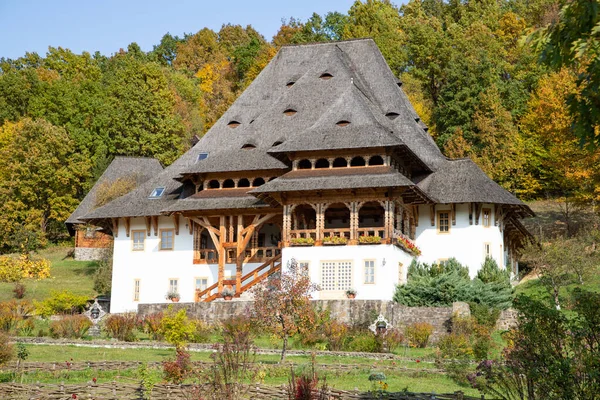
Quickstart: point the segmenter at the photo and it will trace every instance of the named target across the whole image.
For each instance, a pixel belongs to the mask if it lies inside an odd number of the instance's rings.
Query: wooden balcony
[[[281,254],[281,249],[278,247],[256,247],[252,248],[246,249],[244,253],[244,263],[261,263],[265,261]],[[214,249],[201,249],[194,251],[194,255],[193,264],[218,264],[218,252]],[[236,263],[237,260],[236,249],[226,249],[226,257],[225,262],[229,264]]]

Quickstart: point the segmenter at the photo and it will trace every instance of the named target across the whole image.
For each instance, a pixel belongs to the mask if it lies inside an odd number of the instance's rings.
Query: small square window
[[[174,248],[174,230],[172,229],[168,229],[164,230],[160,230],[160,244],[159,249],[162,250],[173,250]]]
[[[209,154],[207,153],[199,153],[197,157],[197,161],[201,161],[207,159]]]
[[[143,251],[144,249],[144,244],[145,240],[146,232],[142,230],[138,230],[136,231],[132,231],[132,250],[135,251]]]
[[[151,193],[149,197],[150,198],[160,198],[163,194],[165,190],[165,188],[163,187],[156,187]]]
[[[375,282],[375,262],[372,260],[366,260],[364,263],[364,272],[365,276],[364,281],[365,284],[374,284]]]

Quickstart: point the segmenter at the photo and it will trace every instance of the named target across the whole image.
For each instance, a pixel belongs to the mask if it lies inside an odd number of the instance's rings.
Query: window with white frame
[[[374,284],[375,282],[375,261],[373,260],[365,260],[364,263],[364,283],[367,284]]]
[[[136,230],[132,231],[132,250],[135,251],[142,251],[144,250],[144,246],[146,234],[146,232],[142,230]]]
[[[306,271],[307,272],[309,271],[309,267],[310,263],[307,261],[299,261],[298,264],[298,272],[300,272],[302,273]]]
[[[135,279],[134,282],[134,293],[133,300],[135,301],[139,301],[140,297],[140,279]]]
[[[208,286],[208,278],[205,277],[195,278],[195,289],[200,291],[204,291]]]
[[[178,279],[169,279],[169,293],[179,293],[178,288]]]
[[[344,291],[352,288],[352,261],[325,261],[321,263],[321,290],[326,291]]]

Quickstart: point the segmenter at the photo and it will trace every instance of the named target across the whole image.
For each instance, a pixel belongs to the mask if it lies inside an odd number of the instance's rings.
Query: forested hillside
[[[581,96],[594,91],[584,83],[590,60],[568,63],[548,51],[553,32],[539,29],[558,25],[561,4],[555,0],[489,0],[467,1],[412,0],[400,8],[387,1],[357,1],[346,13],[315,14],[307,21],[288,19],[270,42],[252,28],[224,24],[218,33],[206,28],[180,37],[167,34],[146,54],[135,42],[109,56],[96,53],[76,54],[65,48],[49,48],[46,55],[27,53],[17,60],[0,59],[0,252],[8,252],[25,245],[32,248],[66,237],[63,223],[115,155],[151,156],[168,165],[193,144],[194,136],[202,136],[265,66],[282,45],[367,37],[373,37],[436,141],[448,157],[471,157],[495,180],[522,198],[565,197],[587,202],[600,200],[600,152],[580,145],[580,137],[592,144],[598,135],[593,117],[582,112]],[[579,56],[588,50],[580,46]]]

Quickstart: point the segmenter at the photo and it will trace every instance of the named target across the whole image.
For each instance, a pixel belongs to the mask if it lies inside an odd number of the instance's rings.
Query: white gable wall
[[[503,236],[499,226],[496,226],[494,216],[494,205],[486,204],[481,207],[491,209],[491,226],[484,228],[482,216],[479,217],[479,224],[475,226],[475,216],[473,216],[473,225],[469,224],[468,204],[456,204],[456,226],[450,220],[450,234],[438,233],[437,211],[450,210],[450,205],[438,204],[435,208],[435,226],[431,226],[430,205],[419,206],[419,223],[416,229],[416,243],[422,252],[418,260],[425,263],[433,263],[454,257],[463,265],[468,266],[470,275],[473,279],[477,273],[485,259],[485,243],[490,243],[491,257],[495,259],[500,267],[504,267],[506,255],[503,245]]]
[[[180,218],[179,235],[174,235],[174,250],[159,250],[160,234],[155,236],[153,228],[150,236],[145,238],[145,247],[143,251],[132,251],[132,235],[127,237],[123,219],[120,219],[118,237],[114,239],[113,270],[110,313],[119,313],[129,311],[136,311],[138,303],[171,303],[164,298],[169,289],[169,279],[178,279],[178,289],[181,297],[179,302],[194,302],[196,278],[208,278],[208,285],[214,284],[217,280],[218,274],[218,264],[193,264],[193,237],[186,226],[186,218]],[[159,217],[158,229],[174,229],[174,222],[172,217]],[[132,218],[130,230],[145,230],[146,226],[143,218]],[[235,279],[236,264],[225,264],[225,277]],[[140,279],[140,302],[134,301],[134,283],[136,279]],[[243,266],[243,274],[247,273],[261,265],[260,263],[250,263]]]

